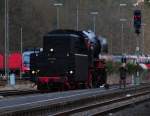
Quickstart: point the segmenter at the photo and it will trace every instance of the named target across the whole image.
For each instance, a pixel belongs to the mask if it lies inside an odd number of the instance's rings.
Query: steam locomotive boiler
[[[37,88],[40,90],[46,90],[57,91],[74,89],[83,88],[87,88],[96,87],[100,85],[101,84],[105,84],[106,82],[106,77],[105,77],[101,75],[105,70],[105,64],[104,60],[98,58],[99,52],[100,54],[101,47],[100,43],[98,39],[94,38],[94,41],[91,41],[87,35],[82,31],[68,30],[55,30],[50,32],[43,37],[43,51],[38,53],[35,53],[31,54],[30,61],[30,72],[32,76],[36,80]]]

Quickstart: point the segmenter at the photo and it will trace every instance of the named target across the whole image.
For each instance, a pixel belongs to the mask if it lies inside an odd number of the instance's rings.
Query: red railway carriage
[[[96,87],[101,85],[98,84],[105,84],[105,82],[96,82],[102,80],[102,78],[106,78],[102,75],[100,77],[99,72],[106,67],[104,65],[105,63],[100,61],[102,61],[102,60],[98,58],[98,56],[100,52],[100,41],[95,38],[92,38],[96,40],[90,42],[90,40],[82,31],[66,30],[55,30],[51,32],[44,36],[43,45],[43,52],[31,54],[30,63],[30,69],[32,77],[36,80],[37,86],[39,90],[62,90],[74,89],[83,88],[89,88],[93,86]],[[87,45],[87,43],[89,44],[91,45]],[[96,62],[95,66],[94,62]]]
[[[8,55],[7,60],[7,67],[11,73],[12,70],[15,74],[19,75],[17,74],[20,74],[20,70],[23,75],[24,73],[23,77],[25,74],[25,77],[28,73],[28,77],[30,76],[29,73],[29,64],[30,66],[28,59],[30,58],[30,54],[35,52],[36,53],[40,50],[36,50],[32,51],[34,50],[30,51],[25,51],[23,54],[23,55],[19,52],[15,51],[17,52],[13,52]],[[4,74],[5,69],[4,68],[5,62],[4,55],[2,54],[0,54],[0,73],[3,74]]]
[[[4,57],[1,53],[0,55],[0,70],[3,69],[4,65]]]
[[[21,70],[22,72],[22,65],[23,67],[22,62],[22,57],[21,53],[17,52],[15,52],[11,53],[8,57],[8,67],[10,71],[12,71],[17,75],[21,74],[20,73]]]
[[[20,53],[16,52],[12,53],[6,58],[8,59],[7,64],[7,68],[11,71],[13,71],[18,74],[21,69],[22,71],[22,55]],[[3,55],[1,53],[0,55],[0,70],[3,75],[4,73],[4,69],[5,71],[4,66],[5,60]]]
[[[8,67],[10,70],[21,69],[22,67],[22,55],[20,53],[14,52],[16,53],[11,53],[8,58]]]
[[[4,73],[4,57],[1,53],[0,56],[0,74]]]

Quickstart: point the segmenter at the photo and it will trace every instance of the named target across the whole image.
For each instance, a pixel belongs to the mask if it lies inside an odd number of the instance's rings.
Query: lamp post
[[[92,12],[89,13],[92,15],[93,21],[93,31],[96,32],[96,17],[98,14],[98,12],[96,11]]]
[[[143,16],[142,14],[143,19],[143,23],[141,24],[142,30],[142,39],[143,37],[142,42],[142,51],[144,55],[145,53],[145,45],[144,47],[145,43],[145,28],[146,24],[144,22],[145,17],[146,18],[144,14],[145,14],[145,6],[144,4],[142,8],[143,14],[142,12]],[[150,0],[146,1],[149,3],[150,3]]]
[[[20,61],[22,61],[21,65],[20,74],[20,79],[22,79],[22,74],[21,70],[23,67],[23,42],[22,38],[23,40],[22,35],[22,31],[23,33],[22,28],[21,26],[20,31],[20,50],[22,58],[22,60]]]
[[[57,13],[57,29],[61,28],[60,27],[59,16],[59,11],[61,6],[63,6],[63,4],[61,3],[56,3],[52,4],[56,7]]]
[[[5,69],[5,75],[7,78],[8,84],[9,86],[9,77],[8,72],[9,74],[8,69],[8,62],[9,48],[9,5],[8,7],[9,0],[5,0],[5,63],[4,61]]]
[[[144,22],[142,25],[141,23],[142,29],[142,39],[143,37],[142,42],[142,49],[143,55],[145,52],[145,45],[144,47],[145,43],[144,40],[145,42],[145,28],[146,24]]]
[[[79,4],[77,4],[76,13],[76,30],[80,29],[79,28]]]
[[[122,17],[120,17],[121,27],[121,51],[123,55],[124,51],[124,22],[126,22],[128,20]],[[124,7],[128,5],[124,3],[121,3],[119,6],[119,13],[122,14],[121,11],[121,7]]]
[[[121,50],[123,54],[124,52],[124,22],[128,21],[126,20],[128,19],[120,19],[121,25]]]

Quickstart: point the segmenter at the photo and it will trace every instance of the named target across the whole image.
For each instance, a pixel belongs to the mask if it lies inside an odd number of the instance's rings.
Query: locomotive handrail
[[[74,34],[64,34],[58,33],[60,34],[51,34],[45,35],[51,37],[56,36],[60,37],[61,36],[68,36],[75,37],[79,38],[79,36]]]

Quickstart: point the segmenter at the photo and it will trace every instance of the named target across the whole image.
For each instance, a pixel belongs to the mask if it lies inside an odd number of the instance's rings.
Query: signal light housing
[[[141,10],[134,10],[134,18],[133,16],[134,20],[134,23],[135,33],[139,34],[140,33],[141,23]]]

